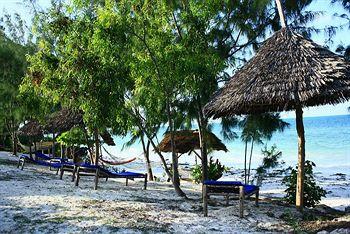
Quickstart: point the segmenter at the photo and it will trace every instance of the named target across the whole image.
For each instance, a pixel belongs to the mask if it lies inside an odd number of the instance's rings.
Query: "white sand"
[[[238,216],[238,201],[231,201],[231,206],[209,206],[209,217],[203,217],[202,212],[200,186],[186,182],[182,182],[182,187],[191,200],[185,200],[176,196],[170,184],[150,182],[147,190],[143,190],[143,181],[131,181],[126,188],[124,180],[100,180],[98,191],[93,190],[93,177],[82,177],[79,186],[75,187],[67,173],[61,181],[58,175],[44,167],[27,164],[23,171],[16,168],[17,158],[0,151],[0,203],[0,233],[83,233],[87,232],[100,233],[137,233],[148,232],[153,233],[166,232],[189,233],[236,233],[276,231],[284,232],[293,230],[280,217],[284,214],[289,213],[297,217],[298,213],[294,209],[276,205],[263,201],[258,209],[254,206],[252,201],[246,201],[245,217],[241,220]]]

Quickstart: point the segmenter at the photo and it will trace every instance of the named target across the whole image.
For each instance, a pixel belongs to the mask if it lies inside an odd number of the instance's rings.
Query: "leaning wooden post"
[[[280,0],[276,0],[276,3],[278,10],[279,15],[282,28],[283,28],[287,26],[284,14]]]
[[[303,202],[304,182],[304,177],[305,171],[304,173],[305,157],[305,137],[304,132],[303,117],[303,113],[302,109],[300,106],[296,107],[296,127],[298,135],[298,171],[297,178],[296,199],[296,204],[297,208],[301,211],[303,209],[303,205],[304,201]]]

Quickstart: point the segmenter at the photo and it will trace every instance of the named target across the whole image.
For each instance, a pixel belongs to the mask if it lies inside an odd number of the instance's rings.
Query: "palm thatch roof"
[[[30,120],[25,124],[18,130],[18,135],[22,136],[33,137],[43,137],[43,128],[38,121],[34,120]]]
[[[284,28],[274,34],[271,38],[267,39],[254,57],[225,84],[225,86],[215,93],[212,99],[205,107],[206,115],[216,118],[229,115],[286,111],[293,110],[298,106],[302,108],[304,107],[328,104],[334,104],[349,100],[350,96],[350,64],[346,62],[344,58],[332,52],[305,38],[299,34],[288,28]]]
[[[196,130],[183,130],[175,132],[175,143],[176,149],[174,150],[178,153],[182,153],[181,154],[193,151],[193,150],[200,149],[199,132]],[[214,150],[221,150],[226,152],[228,151],[226,147],[221,141],[221,140],[214,135],[214,134],[209,132],[207,135],[208,139],[207,140],[208,147]],[[171,152],[171,134],[167,133],[159,144],[158,149],[163,152]]]
[[[52,114],[49,118],[46,125],[45,124],[45,129],[47,132],[54,133],[61,133],[69,130],[76,126],[82,125],[83,123],[83,119],[82,112],[66,108],[63,108],[63,109],[59,111]]]

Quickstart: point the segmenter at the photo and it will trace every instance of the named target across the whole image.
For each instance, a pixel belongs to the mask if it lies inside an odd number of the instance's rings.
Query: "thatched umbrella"
[[[38,121],[34,120],[30,120],[21,127],[18,131],[18,135],[22,136],[33,137],[42,137],[43,135],[43,128]]]
[[[350,64],[346,62],[344,58],[331,52],[327,49],[320,46],[310,40],[305,38],[291,29],[284,27],[270,38],[266,40],[255,56],[240,70],[231,78],[229,82],[216,93],[211,100],[205,107],[206,115],[216,118],[224,116],[269,112],[274,112],[295,110],[296,114],[296,122],[298,137],[298,172],[296,206],[302,209],[303,205],[303,194],[305,151],[305,143],[302,108],[312,106],[340,103],[350,99]]]
[[[49,117],[45,126],[45,131],[53,134],[53,143],[52,154],[55,155],[55,146],[54,142],[57,135],[63,132],[68,131],[74,127],[83,125],[83,116],[81,111],[78,111],[67,108],[64,108],[54,113]],[[61,153],[62,155],[62,150]]]
[[[36,143],[37,139],[41,139],[43,136],[43,126],[36,120],[31,120],[26,123],[19,129],[17,134],[20,136],[24,136],[29,138],[30,139],[29,152],[31,156],[32,154],[32,142],[34,142],[34,146],[36,151]]]
[[[82,125],[83,121],[82,112],[66,108],[64,108],[52,114],[49,118],[45,126],[45,129],[47,132],[56,134],[57,133],[61,133],[69,130],[76,126]]]
[[[183,154],[185,153],[196,152],[193,150],[200,149],[199,132],[196,130],[180,130],[182,131],[177,131],[173,134],[175,134],[175,152],[178,153]],[[212,133],[208,133],[207,136],[207,141],[208,147],[214,150],[221,150],[226,152],[228,151],[226,147],[216,135]],[[171,137],[170,133],[167,133],[159,144],[158,149],[163,152],[171,152]]]

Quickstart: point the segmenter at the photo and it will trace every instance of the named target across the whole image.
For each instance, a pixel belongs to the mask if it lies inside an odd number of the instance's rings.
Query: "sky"
[[[331,4],[329,0],[317,0],[309,5],[306,10],[317,11],[321,11],[324,13],[322,15],[317,17],[311,24],[318,28],[323,28],[326,26],[332,25],[335,26],[345,24],[347,23],[347,21],[338,17],[332,16],[336,13],[340,15],[347,12],[340,5],[336,4]],[[304,110],[304,116],[307,117],[319,116],[340,115],[345,115],[350,113],[348,109],[350,106],[350,102],[334,105],[328,105],[316,107],[306,108]],[[5,11],[10,14],[19,13],[25,21],[30,22],[30,12],[25,6],[21,0],[0,0],[0,12],[2,13]],[[346,27],[341,31],[339,31],[336,35],[333,40],[333,44],[328,45],[333,52],[337,46],[337,45],[341,44],[345,45],[350,45],[350,30]],[[326,36],[322,33],[311,36],[312,38],[317,44],[324,45]],[[38,0],[39,5],[46,9],[50,4],[50,0]],[[295,116],[294,112],[282,112],[281,115],[284,118],[294,118]]]

